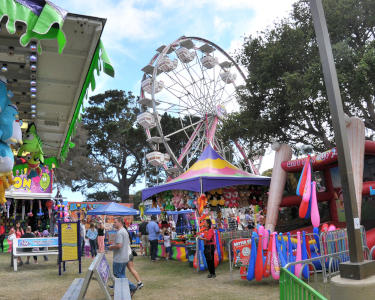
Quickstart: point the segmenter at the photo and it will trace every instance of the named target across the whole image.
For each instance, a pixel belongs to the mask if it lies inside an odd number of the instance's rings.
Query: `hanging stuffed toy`
[[[53,200],[48,200],[46,203],[46,207],[48,210],[49,219],[51,219],[52,209],[52,208],[54,204]],[[140,205],[141,207],[141,204]]]
[[[232,196],[231,192],[229,188],[225,188],[224,190],[224,194],[222,195],[224,195],[225,203],[224,202],[225,206],[225,207],[229,207],[230,201]]]
[[[9,213],[11,204],[11,200],[8,199],[6,202],[7,212],[7,219],[9,219]]]
[[[172,202],[173,206],[177,209],[179,201],[178,195],[178,191],[176,190],[174,190],[173,193]]]
[[[15,105],[9,104],[5,108],[0,115],[0,140],[8,144],[22,144],[22,133],[18,118],[18,110]]]
[[[188,203],[187,203],[189,208],[195,208],[195,203],[194,205],[195,197],[194,192],[192,192],[190,191],[188,195],[189,195]]]
[[[25,202],[24,201],[26,200],[22,200],[22,215],[21,216],[22,220],[24,220],[25,214]]]
[[[179,191],[178,194],[178,209],[183,209],[184,205],[184,195],[183,191]]]
[[[204,207],[207,205],[207,198],[205,194],[200,194],[202,195],[198,198],[197,203],[197,210],[199,215],[202,215]]]
[[[28,214],[27,212],[27,216],[29,217],[32,217],[33,215],[32,211],[33,209],[33,200],[30,200],[30,209]]]
[[[41,175],[42,174],[42,170],[40,166],[40,153],[31,153],[26,156],[27,166],[27,178],[30,179]]]
[[[2,205],[6,203],[5,192],[6,190],[10,188],[10,186],[14,184],[13,176],[12,175],[12,171],[14,164],[14,157],[11,149],[8,145],[3,142],[0,141],[0,204]]]
[[[39,200],[39,212],[37,214],[38,217],[40,217],[44,215],[44,214],[42,210],[41,200]]]
[[[37,133],[36,127],[34,123],[31,123],[28,128],[26,132],[26,136],[23,142],[23,144],[20,148],[17,155],[19,157],[21,157],[24,152],[31,153],[33,153],[39,157],[39,161],[44,164],[44,154],[42,148],[42,143]]]

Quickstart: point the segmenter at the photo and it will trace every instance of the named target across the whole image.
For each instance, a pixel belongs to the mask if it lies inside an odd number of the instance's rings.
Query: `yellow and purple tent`
[[[223,187],[239,185],[269,185],[272,178],[268,177],[251,174],[240,169],[231,164],[224,159],[209,145],[208,145],[203,152],[196,163],[195,163],[185,172],[171,181],[165,184],[148,188],[142,190],[142,201],[154,195],[169,190],[184,190],[197,192],[201,193]]]

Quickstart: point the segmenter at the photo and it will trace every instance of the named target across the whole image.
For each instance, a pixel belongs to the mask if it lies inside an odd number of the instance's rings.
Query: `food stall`
[[[103,205],[107,205],[113,202],[72,202],[68,201],[67,204],[69,214],[73,219],[77,219],[79,211],[81,220],[85,219],[87,221],[86,226],[88,229],[90,222],[96,222],[103,221],[106,230],[113,230],[113,224],[115,215],[107,214],[100,214],[94,215],[88,212],[92,210],[102,209]],[[124,215],[124,219],[127,224],[131,224],[134,220],[134,215]],[[115,203],[122,206],[125,208],[129,208],[133,209],[133,203]]]

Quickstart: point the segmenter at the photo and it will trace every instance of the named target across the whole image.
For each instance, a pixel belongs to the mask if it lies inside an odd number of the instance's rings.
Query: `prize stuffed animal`
[[[198,214],[201,215],[202,215],[204,208],[207,204],[207,198],[205,194],[200,194],[202,195],[198,198],[197,202],[197,206]]]

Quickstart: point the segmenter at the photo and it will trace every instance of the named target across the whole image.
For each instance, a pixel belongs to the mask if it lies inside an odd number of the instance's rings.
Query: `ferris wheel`
[[[221,48],[208,40],[197,37],[187,37],[183,36],[167,46],[163,45],[157,49],[149,64],[142,69],[144,73],[142,80],[139,103],[142,112],[137,118],[138,123],[145,129],[147,140],[150,144],[153,151],[146,155],[148,162],[157,167],[163,167],[170,177],[175,177],[188,169],[207,145],[210,144],[224,159],[253,173],[258,174],[258,167],[247,156],[239,141],[225,142],[221,140],[219,134],[222,122],[226,115],[239,109],[237,98],[237,88],[245,83],[245,75],[233,59]],[[162,120],[173,117],[173,123]],[[176,140],[180,141],[177,145]]]

